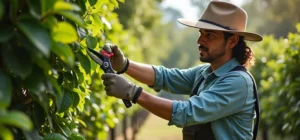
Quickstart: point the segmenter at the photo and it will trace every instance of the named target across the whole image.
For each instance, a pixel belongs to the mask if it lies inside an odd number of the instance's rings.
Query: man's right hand
[[[110,61],[113,68],[113,69],[119,73],[124,73],[126,71],[126,67],[128,59],[126,58],[125,57],[121,50],[119,49],[117,45],[109,44],[111,43],[106,43],[101,50],[102,52],[103,50],[109,53],[113,53],[115,55],[111,57],[110,56]]]

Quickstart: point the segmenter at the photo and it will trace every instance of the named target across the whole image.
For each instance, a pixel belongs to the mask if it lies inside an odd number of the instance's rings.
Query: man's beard
[[[206,58],[202,57],[200,53],[200,57],[199,58],[201,62],[210,62],[214,59],[210,56]],[[208,53],[208,48],[204,47],[206,46],[200,45],[199,48],[199,50],[202,49]]]
[[[199,61],[200,60],[202,62],[208,62],[209,63],[222,56],[225,55],[225,44],[223,44],[221,48],[219,48],[223,50],[218,54],[217,53],[215,57],[211,56],[208,52],[209,51],[208,48],[202,45],[199,46],[199,51],[200,49],[200,48],[205,51],[206,51],[209,56],[205,57],[202,57],[200,53]]]

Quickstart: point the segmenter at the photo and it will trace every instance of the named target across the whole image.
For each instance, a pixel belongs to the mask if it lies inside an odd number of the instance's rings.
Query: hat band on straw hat
[[[200,19],[198,20],[206,23],[212,24],[219,27],[229,30],[234,30],[230,28],[231,27],[220,25],[222,24],[215,23],[215,22],[203,19]]]

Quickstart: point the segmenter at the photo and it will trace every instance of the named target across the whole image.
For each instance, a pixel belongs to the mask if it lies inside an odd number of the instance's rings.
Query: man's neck
[[[233,58],[231,57],[226,57],[228,58],[221,57],[223,58],[220,58],[216,60],[215,60],[209,64],[211,64],[212,71],[214,71],[221,67],[221,66]]]

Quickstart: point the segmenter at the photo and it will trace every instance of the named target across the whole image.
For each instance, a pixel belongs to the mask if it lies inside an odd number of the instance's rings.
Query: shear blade
[[[90,48],[88,48],[87,52],[90,57],[97,63],[101,65],[103,64],[103,56],[101,54],[94,50]]]

